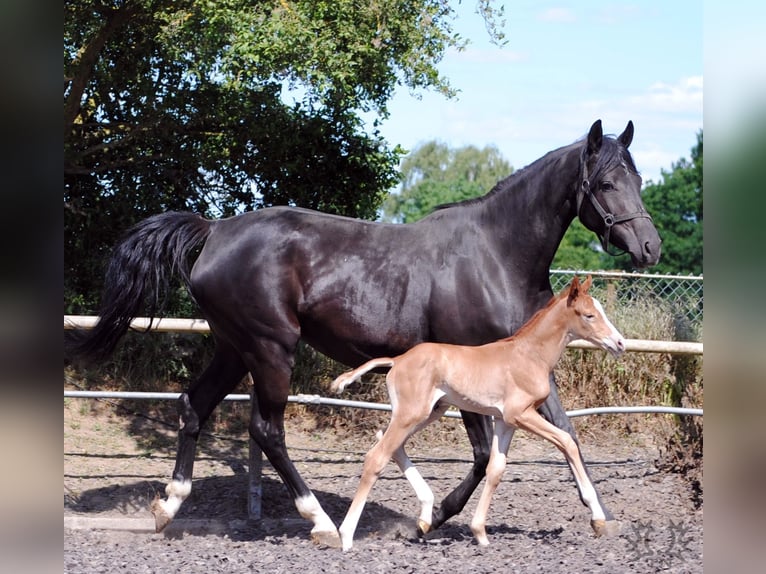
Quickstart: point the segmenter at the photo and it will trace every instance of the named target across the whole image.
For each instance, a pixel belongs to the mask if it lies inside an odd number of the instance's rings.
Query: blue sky
[[[401,87],[389,104],[390,116],[379,128],[388,142],[410,149],[426,141],[439,140],[453,147],[495,145],[515,169],[520,169],[551,150],[570,143],[585,135],[594,120],[602,119],[605,132],[619,134],[630,119],[635,123],[636,132],[631,150],[644,179],[660,180],[660,169],[671,170],[672,163],[689,156],[699,130],[703,129],[703,8],[699,1],[676,0],[621,2],[595,0],[505,2],[505,34],[508,42],[502,49],[490,43],[481,17],[475,13],[475,1],[465,0],[457,8],[455,30],[472,42],[464,52],[450,51],[438,67],[460,93],[452,101],[436,93],[420,92],[420,98]]]

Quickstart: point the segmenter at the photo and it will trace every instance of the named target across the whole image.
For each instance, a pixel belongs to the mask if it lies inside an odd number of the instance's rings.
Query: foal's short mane
[[[459,206],[467,206],[483,202],[487,198],[510,187],[513,182],[529,174],[538,169],[541,163],[553,159],[575,147],[582,147],[587,135],[572,144],[553,150],[538,160],[511,174],[498,182],[485,195],[460,201],[446,203],[434,207],[433,212]],[[589,179],[594,181],[598,180],[602,173],[623,163],[632,173],[639,173],[628,149],[620,143],[614,135],[604,135],[596,164],[589,174]]]
[[[571,285],[559,293],[551,297],[546,306],[538,310],[526,323],[510,336],[501,340],[504,341],[509,341],[522,336],[529,330],[533,328],[540,320],[543,314],[545,313],[559,301],[569,296]]]

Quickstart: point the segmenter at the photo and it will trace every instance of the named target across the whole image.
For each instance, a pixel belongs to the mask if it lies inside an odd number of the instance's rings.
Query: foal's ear
[[[570,284],[567,299],[567,306],[571,306],[573,302],[578,298],[579,292],[581,288],[578,276],[576,274],[572,280]]]
[[[592,283],[592,275],[589,274],[586,278],[586,279],[583,283],[582,282],[581,289],[583,293],[587,293]]]
[[[592,155],[598,153],[601,147],[603,138],[603,133],[601,120],[599,119],[594,122],[590,129],[587,139],[587,154]]]
[[[627,149],[631,143],[634,135],[634,126],[632,121],[629,121],[623,133],[617,138],[620,143]]]

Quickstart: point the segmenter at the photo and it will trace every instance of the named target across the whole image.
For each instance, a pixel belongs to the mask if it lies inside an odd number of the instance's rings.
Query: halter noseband
[[[581,184],[577,191],[577,214],[579,218],[584,198],[588,198],[604,223],[604,233],[596,233],[605,252],[613,256],[619,255],[626,252],[616,253],[609,252],[609,239],[612,227],[616,224],[638,218],[646,218],[652,220],[651,216],[642,207],[637,211],[619,215],[615,215],[606,211],[591,191],[587,170],[587,162],[585,158],[585,149],[581,157]]]

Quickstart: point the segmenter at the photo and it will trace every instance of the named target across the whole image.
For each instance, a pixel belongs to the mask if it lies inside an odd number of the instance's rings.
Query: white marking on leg
[[[581,492],[584,500],[592,512],[592,520],[605,520],[606,518],[604,511],[600,504],[595,490],[589,480],[585,484],[581,485]]]
[[[596,491],[585,470],[579,449],[571,436],[563,431],[560,431],[560,436],[559,440],[563,448],[560,447],[564,454],[570,466],[582,499],[592,512],[592,521],[598,520],[602,521],[606,519],[605,513],[599,502]]]
[[[573,452],[566,458],[572,457],[570,462],[575,480],[583,500],[592,512],[592,520],[606,520],[605,513],[599,502],[597,494],[593,485],[585,472],[584,468],[580,462],[579,455],[576,459],[574,453],[579,453],[572,440]]]
[[[434,500],[434,494],[417,469],[406,454],[403,448],[399,448],[393,455],[394,460],[414,490],[421,506],[418,526],[422,529],[424,533],[430,530],[432,520]]]
[[[314,526],[312,530],[312,534],[323,532],[337,533],[337,530],[333,522],[323,509],[313,493],[295,499],[295,504],[298,511],[303,518],[312,522]]]
[[[174,518],[181,506],[183,502],[190,494],[192,486],[191,480],[186,480],[182,481],[172,480],[166,487],[167,500],[161,500],[157,502],[170,519]]]

